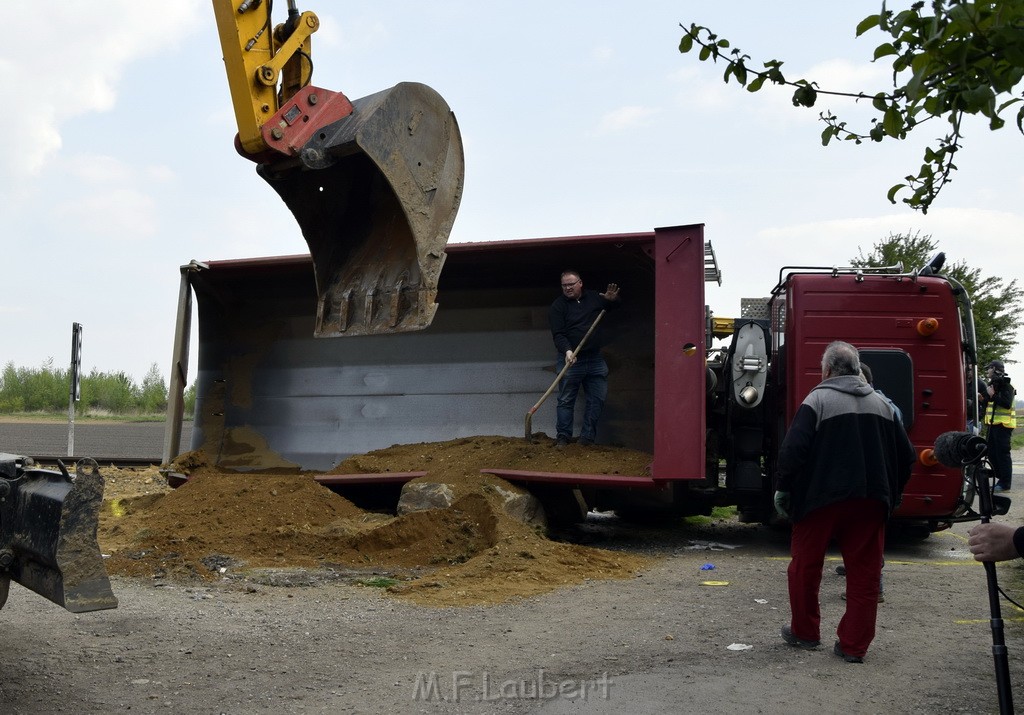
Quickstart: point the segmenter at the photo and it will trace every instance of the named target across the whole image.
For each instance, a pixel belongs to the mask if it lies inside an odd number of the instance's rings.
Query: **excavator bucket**
[[[461,200],[464,173],[463,147],[456,119],[442,97],[427,85],[407,82],[352,102],[352,113],[309,133],[309,139],[287,159],[262,162],[257,171],[278,192],[298,221],[313,259],[318,298],[315,325],[316,337],[347,336],[413,331],[427,327],[433,320],[438,280],[445,257],[444,249]],[[317,87],[307,87],[294,99],[292,117],[316,104]],[[270,129],[267,139],[282,135]],[[289,117],[287,105],[280,116]]]
[[[118,602],[111,590],[96,538],[104,483],[96,462],[90,459],[79,461],[73,479],[61,465],[61,472],[35,468],[31,458],[0,453],[0,607],[5,603],[10,581],[14,581],[74,613],[116,608]]]

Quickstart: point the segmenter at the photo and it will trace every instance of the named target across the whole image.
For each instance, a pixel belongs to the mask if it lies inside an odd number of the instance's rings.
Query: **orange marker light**
[[[939,322],[936,318],[927,318],[920,320],[917,324],[917,332],[922,336],[930,336],[938,330]]]
[[[924,448],[919,454],[918,460],[923,466],[930,467],[939,464],[938,459],[935,457],[933,448]]]

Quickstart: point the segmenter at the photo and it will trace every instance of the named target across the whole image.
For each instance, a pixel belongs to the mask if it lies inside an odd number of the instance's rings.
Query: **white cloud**
[[[864,92],[869,94],[889,88],[891,71],[887,71],[883,64],[854,62],[846,59],[832,59],[812,65],[802,77],[816,83],[819,88],[839,92],[857,93]]]
[[[157,204],[150,195],[133,189],[119,188],[65,202],[57,207],[57,216],[69,226],[74,226],[77,233],[87,233],[104,238],[116,238],[117,242],[131,241],[138,238],[145,238],[157,233]]]
[[[89,183],[102,183],[125,182],[130,181],[134,172],[134,168],[112,157],[94,154],[79,154],[63,162],[64,169],[77,179]]]
[[[892,233],[919,233],[931,236],[941,250],[946,250],[952,260],[962,260],[990,275],[1024,276],[1024,255],[1018,252],[1008,253],[1005,248],[1024,233],[1024,217],[1010,212],[985,209],[940,207],[924,215],[903,212],[867,217],[841,219],[780,227],[767,227],[758,233],[759,238],[769,242],[816,241],[827,239],[828,243],[849,246],[859,246],[867,252],[877,242]]]
[[[766,83],[759,92],[751,93],[739,85],[732,79],[727,83],[723,81],[725,64],[702,63],[681,68],[670,75],[670,80],[681,86],[682,90],[676,99],[677,106],[688,108],[696,107],[715,111],[732,110],[755,113],[761,122],[775,126],[807,125],[820,122],[819,113],[829,110],[841,118],[867,122],[872,109],[869,101],[819,94],[818,100],[813,108],[795,107],[792,102],[794,88]],[[843,59],[832,59],[815,64],[804,72],[786,71],[786,77],[790,80],[804,79],[814,82],[819,90],[847,93],[873,93],[887,88],[887,74],[883,65],[859,63]]]
[[[327,7],[323,7],[324,12],[316,12],[321,21],[320,26],[313,38],[315,52],[318,43],[323,42],[325,46],[335,48],[343,55],[362,54],[368,49],[386,44],[391,36],[387,26],[381,21],[358,15],[343,14],[339,17],[326,12]]]
[[[144,168],[145,178],[154,182],[165,183],[171,181],[176,178],[175,172],[169,167],[165,165],[152,165]]]
[[[5,8],[5,25],[10,28],[28,28],[36,26],[40,17],[45,17],[46,44],[40,45],[38,32],[18,31],[8,32],[0,49],[0,82],[7,96],[20,98],[19,111],[9,112],[0,139],[0,171],[12,175],[37,175],[61,148],[60,128],[65,122],[84,114],[109,110],[117,100],[117,85],[126,66],[138,58],[159,53],[176,44],[182,34],[196,27],[200,11],[209,12],[201,0],[181,0],[160,5],[159,13],[154,13],[154,5],[133,0],[108,0],[100,6],[86,0],[43,0],[31,3],[17,3]]]
[[[645,125],[648,121],[658,110],[652,108],[639,106],[625,106],[604,114],[591,134],[595,136],[600,136],[619,132],[623,130]]]

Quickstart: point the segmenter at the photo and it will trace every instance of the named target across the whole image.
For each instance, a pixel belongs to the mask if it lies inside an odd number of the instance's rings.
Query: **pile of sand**
[[[523,439],[488,436],[425,444],[401,445],[348,459],[333,470],[333,474],[427,471],[429,476],[417,480],[449,484],[455,496],[451,508],[415,512],[401,516],[364,510],[314,480],[315,474],[278,472],[236,473],[208,466],[202,453],[189,453],[176,460],[173,469],[190,474],[188,483],[174,491],[146,488],[141,495],[130,495],[131,474],[123,472],[106,475],[116,495],[106,501],[100,521],[99,539],[111,574],[165,578],[206,579],[253,569],[329,569],[393,575],[399,581],[388,589],[398,597],[436,605],[492,603],[533,595],[594,578],[627,578],[650,563],[644,557],[555,542],[505,513],[499,491],[514,492],[520,488],[480,471],[486,468],[597,474],[646,474],[651,457],[637,451],[605,447],[554,449],[548,439],[535,444]]]

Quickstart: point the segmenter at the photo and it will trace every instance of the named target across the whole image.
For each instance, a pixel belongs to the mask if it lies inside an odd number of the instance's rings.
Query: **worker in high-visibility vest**
[[[1010,377],[1005,373],[1003,361],[993,360],[986,367],[987,384],[985,392],[981,393],[982,423],[987,429],[988,454],[996,479],[995,492],[1010,491],[1012,482],[1011,435],[1016,425],[1015,400],[1016,393],[1010,382]]]

